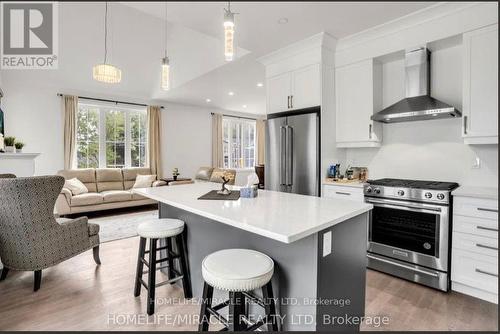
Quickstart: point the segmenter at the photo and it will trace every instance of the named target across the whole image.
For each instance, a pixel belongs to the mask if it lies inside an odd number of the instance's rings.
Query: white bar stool
[[[140,237],[140,242],[137,265],[134,295],[136,297],[140,295],[142,285],[148,290],[148,300],[147,311],[148,315],[154,314],[155,300],[155,288],[167,284],[172,284],[182,279],[183,290],[185,298],[192,298],[191,283],[189,277],[187,259],[187,251],[183,234],[184,228],[184,221],[177,219],[162,218],[152,222],[141,223],[138,227],[137,232]],[[160,270],[168,267],[168,280],[160,283],[156,284],[156,270]],[[157,259],[157,251],[165,250],[167,255],[163,258]],[[165,239],[165,246],[158,248],[156,243],[160,239]],[[173,262],[176,258],[179,262],[180,272],[174,268]],[[172,251],[172,241],[175,241],[177,246],[177,254]],[[148,281],[147,283],[141,278],[144,273],[148,273]],[[150,243],[149,250],[146,251],[146,240],[150,238]],[[168,262],[163,266],[156,267],[157,263]],[[148,267],[148,271],[143,271],[144,264]],[[145,254],[149,254],[149,262],[145,258]]]
[[[279,331],[276,316],[276,307],[273,295],[271,280],[274,270],[274,261],[268,256],[255,250],[243,249],[225,249],[213,253],[205,257],[202,263],[202,275],[204,279],[204,284],[200,317],[199,331],[208,331],[210,315],[214,316],[225,326],[224,330],[235,331],[249,331],[258,330],[262,325],[267,325],[268,331]],[[265,310],[265,316],[255,323],[251,322],[247,315],[247,298],[256,304],[262,306]],[[213,288],[229,292],[229,299],[218,305],[212,306]],[[227,320],[216,311],[229,306],[229,316]],[[262,298],[259,298],[250,292],[262,288]]]

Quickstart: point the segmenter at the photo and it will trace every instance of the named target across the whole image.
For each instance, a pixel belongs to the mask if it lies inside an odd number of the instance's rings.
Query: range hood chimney
[[[425,47],[405,52],[405,72],[406,98],[390,106],[375,114],[371,118],[372,120],[385,123],[391,123],[446,118],[461,117],[461,113],[455,108],[430,96],[430,52]]]

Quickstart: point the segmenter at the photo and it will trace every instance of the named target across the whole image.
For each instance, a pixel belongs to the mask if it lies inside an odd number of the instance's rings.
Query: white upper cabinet
[[[302,68],[272,77],[267,79],[267,99],[268,113],[274,113],[300,109],[317,106],[321,105],[321,77],[319,64],[314,64]]]
[[[464,60],[463,85],[463,136],[466,144],[498,144],[498,87],[498,24],[480,29],[469,32],[463,34]]]
[[[382,137],[382,124],[372,121],[370,117],[376,112],[381,109],[381,90],[382,86],[381,65],[373,60],[369,59],[353,64],[337,68],[335,75],[336,99],[336,138],[338,147],[377,147],[381,145]]]
[[[291,109],[300,109],[317,106],[321,105],[321,85],[320,64],[314,64],[297,70],[292,73],[292,84],[291,105]]]
[[[290,71],[289,72],[267,79],[267,105],[268,113],[273,113],[285,111],[289,109],[290,103],[290,96],[292,80]]]

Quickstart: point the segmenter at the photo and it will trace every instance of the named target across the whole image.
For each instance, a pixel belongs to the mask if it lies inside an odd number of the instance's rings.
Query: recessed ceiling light
[[[242,105],[243,108],[247,108],[247,105]]]
[[[263,87],[264,84],[262,82],[258,82],[257,85],[257,87]]]
[[[211,101],[211,99],[207,98],[206,101],[208,103],[212,102]]]
[[[281,18],[277,21],[279,25],[280,24],[287,24],[288,22],[288,18],[284,17]]]
[[[233,96],[234,94],[235,93],[231,91],[229,92],[228,93],[229,96]]]

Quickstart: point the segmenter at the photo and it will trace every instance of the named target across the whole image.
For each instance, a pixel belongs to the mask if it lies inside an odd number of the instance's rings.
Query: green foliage
[[[8,136],[4,138],[4,142],[5,146],[14,146],[15,142],[15,137],[11,136]]]
[[[99,121],[104,122],[104,130],[106,159],[105,163],[107,167],[125,167],[125,157],[126,125],[127,113],[122,110],[116,110],[110,109],[104,111],[104,117],[100,121],[100,111],[98,107],[86,106],[81,105],[77,116],[77,162],[78,168],[95,168],[99,167]],[[141,167],[145,166],[146,156],[146,112],[141,112],[129,111],[130,127],[130,141],[131,167]]]
[[[25,145],[23,142],[15,142],[15,148],[19,150],[23,148]]]

